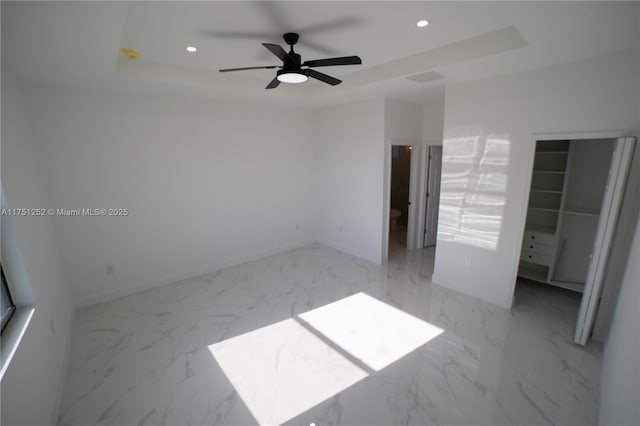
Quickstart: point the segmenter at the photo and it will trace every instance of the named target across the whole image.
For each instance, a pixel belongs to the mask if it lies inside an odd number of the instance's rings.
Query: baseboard
[[[280,253],[307,246],[315,242],[312,238],[294,243],[282,245],[252,252],[251,253],[222,261],[209,264],[196,268],[185,271],[164,276],[145,282],[115,289],[92,295],[79,298],[76,302],[77,309],[83,309],[99,303],[103,303],[109,301],[132,294],[163,286],[180,281],[196,277],[219,270]]]
[[[322,238],[318,238],[317,243],[321,244],[326,246],[343,252],[357,257],[364,260],[377,264],[382,264],[382,259],[380,255],[376,257],[362,251],[334,241]]]

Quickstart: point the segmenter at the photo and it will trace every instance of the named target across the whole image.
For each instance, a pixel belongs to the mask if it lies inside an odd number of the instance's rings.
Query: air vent
[[[407,79],[417,83],[424,83],[432,81],[446,78],[445,76],[437,72],[433,71],[428,71],[426,72],[407,77]]]

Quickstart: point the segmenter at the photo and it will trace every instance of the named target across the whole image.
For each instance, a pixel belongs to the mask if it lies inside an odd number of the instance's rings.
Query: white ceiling
[[[132,91],[182,94],[269,103],[320,105],[387,95],[420,103],[448,84],[564,63],[638,47],[640,43],[639,23],[640,2],[383,2],[379,1],[339,2],[100,2],[10,2],[2,1],[2,60],[26,83],[88,88],[95,87]],[[345,82],[335,88],[315,81],[296,86],[282,85],[274,90],[264,90],[264,86],[273,78],[275,69],[222,74],[216,71],[221,68],[280,64],[278,60],[261,46],[262,41],[283,44],[281,34],[288,31],[300,31],[301,43],[296,48],[304,60],[358,54],[364,65],[324,68],[320,71],[342,78]],[[445,79],[419,84],[404,77],[427,71],[438,71]],[[133,47],[141,52],[141,59],[134,61],[125,60],[118,52],[122,47]],[[423,18],[431,20],[429,27],[420,30],[414,23]],[[183,48],[194,43],[199,49],[198,54],[188,54]]]

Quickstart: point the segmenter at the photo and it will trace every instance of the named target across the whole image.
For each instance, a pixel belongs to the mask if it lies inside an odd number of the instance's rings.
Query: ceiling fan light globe
[[[280,82],[287,83],[302,83],[308,80],[307,76],[301,73],[295,72],[286,72],[282,73],[278,73],[277,78]]]

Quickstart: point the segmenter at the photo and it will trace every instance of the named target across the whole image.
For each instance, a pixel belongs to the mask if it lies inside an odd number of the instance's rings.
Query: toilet
[[[393,232],[394,231],[398,229],[398,224],[397,222],[398,220],[402,214],[400,210],[391,208],[393,209],[390,209],[390,228]]]

